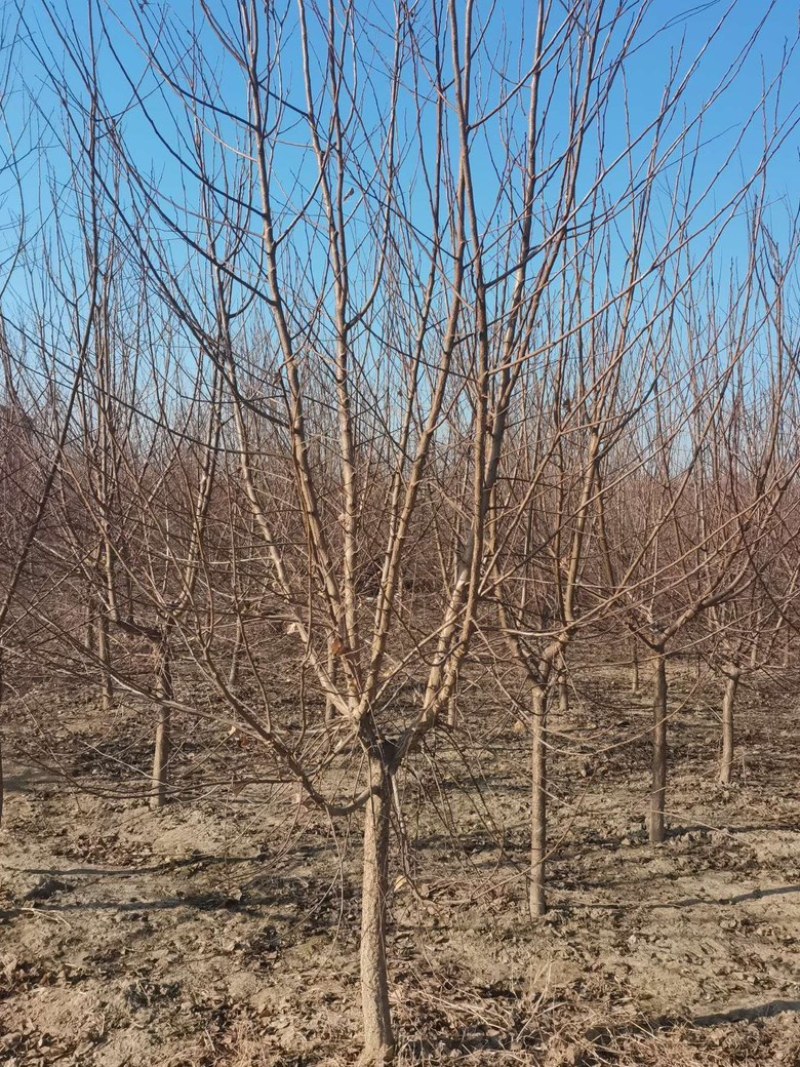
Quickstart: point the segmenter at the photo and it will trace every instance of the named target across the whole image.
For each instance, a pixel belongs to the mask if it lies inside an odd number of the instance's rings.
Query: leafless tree
[[[773,332],[773,301],[756,285],[757,271],[751,269],[739,287],[734,285],[723,303],[711,287],[699,314],[696,300],[691,301],[685,340],[685,356],[677,362],[678,341],[673,329],[664,339],[670,385],[668,392],[655,391],[647,428],[638,436],[641,447],[640,474],[623,487],[623,497],[612,510],[603,503],[600,528],[609,580],[628,604],[628,621],[637,639],[650,648],[655,666],[652,782],[649,819],[651,843],[664,841],[666,811],[668,694],[667,661],[674,642],[686,637],[706,614],[718,620],[723,607],[743,594],[757,579],[752,559],[780,515],[780,508],[797,472],[795,461],[778,447],[782,412],[794,391],[794,376],[786,373],[784,360],[770,361],[766,375],[759,344]],[[756,256],[760,239],[758,221],[752,233],[752,255]]]
[[[153,647],[155,679],[144,685],[124,657],[70,636],[62,606],[42,601],[29,608],[51,639],[59,634],[72,671],[88,664],[105,689],[147,697],[160,709],[152,791],[163,800],[172,715],[196,713],[191,687],[213,693],[215,712],[262,742],[282,773],[331,818],[364,814],[360,974],[366,1063],[385,1063],[395,1054],[386,950],[392,810],[399,808],[397,776],[449,712],[478,629],[499,604],[503,631],[528,674],[535,706],[532,913],[544,907],[546,698],[583,616],[594,619],[621,605],[664,664],[667,638],[637,622],[676,571],[695,597],[668,625],[677,631],[718,597],[717,585],[694,592],[695,556],[681,551],[662,575],[662,542],[680,548],[679,514],[698,461],[674,482],[689,435],[704,413],[703,443],[723,408],[708,399],[731,375],[719,368],[700,384],[676,353],[678,307],[692,296],[698,271],[750,193],[751,177],[719,204],[714,180],[739,158],[747,133],[780,86],[781,71],[769,80],[704,189],[692,179],[705,117],[724,98],[758,36],[761,20],[696,113],[686,119],[687,92],[710,47],[673,57],[653,112],[637,122],[627,105],[627,70],[660,41],[650,0],[615,9],[587,0],[520,10],[513,30],[493,8],[440,0],[413,9],[346,2],[219,6],[199,0],[190,32],[170,10],[88,2],[86,29],[39,0],[66,66],[29,35],[56,89],[88,210],[78,217],[88,253],[69,278],[70,338],[80,353],[43,506],[58,475],[64,544],[40,546],[62,578],[87,591],[102,624]],[[297,707],[277,708],[268,690],[268,616],[299,678]],[[661,539],[646,533],[627,559],[614,540],[632,506],[634,475],[645,480]],[[742,532],[770,494],[763,489],[693,549],[696,554],[733,520]],[[759,176],[788,128],[784,117],[768,130],[754,172]],[[589,539],[606,570],[587,587],[585,563]],[[667,181],[666,218],[656,227],[656,200]],[[148,147],[128,129],[131,116],[152,135]],[[66,439],[80,398],[79,445]],[[43,352],[59,330],[44,317]],[[665,691],[657,713],[657,738],[666,720]],[[701,235],[708,251],[689,255]],[[653,786],[663,816],[663,787]]]

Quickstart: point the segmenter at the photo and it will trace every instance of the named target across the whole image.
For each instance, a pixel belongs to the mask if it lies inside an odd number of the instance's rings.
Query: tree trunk
[[[570,709],[569,684],[566,663],[563,654],[560,658],[560,662],[558,678],[559,700],[559,712],[566,715]]]
[[[332,686],[335,686],[337,682],[338,668],[337,660],[334,654],[332,645],[329,639],[328,645],[327,660],[327,669],[328,677]],[[326,695],[325,712],[325,724],[327,729],[331,728],[336,720],[337,714],[337,710],[330,694]]]
[[[379,1067],[394,1059],[395,1046],[389,1001],[386,941],[391,793],[391,774],[382,755],[370,755],[370,778],[374,792],[367,803],[365,815],[361,939],[360,954],[361,992],[364,1032],[364,1048],[360,1061],[365,1067]]]
[[[114,689],[110,671],[110,651],[108,618],[104,609],[101,607],[96,617],[97,654],[101,665],[101,701],[102,711],[110,711],[113,701]]]
[[[447,709],[447,725],[450,729],[457,727],[458,717],[458,711],[455,691],[453,691],[448,698]]]
[[[114,688],[110,673],[110,652],[108,616],[97,599],[90,594],[87,602],[86,625],[86,648],[90,656],[96,656],[100,666],[100,681],[101,703],[102,710],[106,712],[110,710],[113,699]]]
[[[2,825],[4,805],[5,787],[2,744],[2,739],[0,736],[0,826]],[[0,724],[2,724],[2,713],[4,701],[5,689],[4,683],[5,679],[4,671],[5,665],[2,645],[0,645]]]
[[[165,635],[158,648],[157,659],[157,677],[156,688],[159,699],[159,719],[156,735],[150,804],[153,809],[161,808],[166,802],[166,795],[171,745],[171,711],[166,702],[173,699],[169,643]]]
[[[228,674],[228,685],[232,688],[236,686],[238,681],[239,667],[239,659],[244,640],[244,634],[242,617],[238,614],[236,622],[236,629],[233,646],[231,653],[230,667]]]
[[[529,892],[529,910],[532,920],[543,916],[546,911],[545,886],[545,859],[547,843],[547,828],[546,823],[547,803],[546,719],[547,691],[542,687],[536,686],[533,693],[531,775],[532,794],[531,799],[531,870]]]
[[[638,643],[634,637],[632,643],[631,683],[631,687],[630,691],[632,696],[638,696],[640,692],[639,661],[638,648]]]
[[[656,672],[654,696],[652,786],[650,797],[649,830],[650,843],[655,845],[663,842],[665,838],[665,808],[667,773],[667,702],[668,694],[665,651],[662,646],[656,650]]]
[[[89,594],[86,607],[86,636],[85,641],[86,649],[89,655],[93,655],[96,649],[95,628],[95,605],[94,598]]]
[[[738,668],[732,667],[726,673],[727,680],[722,710],[722,754],[720,766],[719,780],[721,784],[727,785],[731,782],[732,776],[734,749],[734,712],[736,696],[739,684],[741,672]]]

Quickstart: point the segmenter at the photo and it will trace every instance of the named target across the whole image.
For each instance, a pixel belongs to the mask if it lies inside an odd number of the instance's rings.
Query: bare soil
[[[643,817],[647,793],[649,697],[630,697],[623,673],[585,668],[578,674],[570,714],[552,720],[550,912],[534,925],[524,912],[528,835],[528,740],[495,695],[472,692],[458,730],[434,737],[401,781],[406,843],[394,851],[391,938],[394,1009],[403,1064],[539,1064],[551,1067],[609,1064],[800,1064],[800,813],[794,680],[760,678],[742,690],[737,781],[730,789],[715,784],[721,686],[673,664],[668,842],[654,851],[646,844]],[[119,706],[110,718],[79,694],[38,692],[16,707],[6,739],[7,802],[0,842],[0,1063],[12,1067],[53,1063],[97,1067],[355,1064],[358,1052],[357,952],[360,820],[333,825],[302,803],[294,788],[251,782],[275,771],[222,725],[180,722],[174,768],[181,791],[165,810],[153,813],[141,796],[151,751],[153,723],[142,708]]]

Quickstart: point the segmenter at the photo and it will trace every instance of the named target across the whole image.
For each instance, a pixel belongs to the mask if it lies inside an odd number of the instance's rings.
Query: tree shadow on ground
[[[263,856],[220,856],[199,854],[187,858],[166,861],[162,863],[145,867],[128,867],[116,869],[110,868],[91,867],[59,869],[51,868],[14,868],[18,873],[52,878],[71,877],[105,877],[132,878],[143,875],[168,873],[183,868],[196,866],[205,868],[214,865],[231,865],[263,862],[269,857]]]
[[[0,910],[0,921],[7,921],[24,915],[37,914],[56,914],[90,912],[104,912],[135,913],[187,909],[207,911],[247,912],[254,908],[269,907],[274,908],[275,898],[264,896],[256,897],[245,895],[241,897],[224,893],[206,892],[151,900],[117,901],[91,901],[47,902],[33,901],[27,906],[14,906]],[[278,917],[293,921],[294,916],[288,915]]]
[[[737,1007],[726,1011],[695,1017],[691,1020],[692,1025],[704,1028],[745,1021],[752,1021],[771,1017],[785,1013],[800,1013],[800,1000],[775,999],[761,1004]]]
[[[800,1014],[800,1000],[774,999],[759,1004],[743,1005],[717,1012],[694,1016],[689,1014],[660,1016],[649,1018],[640,1016],[635,1022],[627,1022],[617,1026],[602,1024],[588,1028],[582,1036],[598,1050],[603,1049],[613,1052],[619,1051],[617,1043],[631,1037],[640,1040],[644,1037],[654,1038],[659,1034],[687,1027],[696,1030],[710,1029],[770,1018],[786,1013]],[[608,1063],[608,1059],[597,1060],[593,1057],[587,1062],[596,1063]]]
[[[764,889],[757,888],[747,892],[716,898],[690,897],[673,901],[623,900],[608,902],[594,902],[572,901],[569,905],[570,910],[598,911],[622,911],[643,909],[650,910],[687,908],[705,906],[714,907],[727,906],[770,898],[800,893],[800,883]],[[608,888],[604,883],[603,888]]]
[[[756,889],[746,892],[714,899],[695,897],[691,897],[676,901],[659,903],[652,903],[648,906],[653,909],[676,908],[685,908],[697,906],[726,906],[773,897],[789,895],[800,893],[800,883],[766,889]]]

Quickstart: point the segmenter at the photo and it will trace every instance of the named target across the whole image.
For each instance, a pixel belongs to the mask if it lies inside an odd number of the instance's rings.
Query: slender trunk
[[[95,602],[90,593],[87,603],[86,610],[86,636],[85,641],[86,649],[89,655],[93,655],[96,649],[95,628]]]
[[[668,693],[665,650],[663,646],[656,649],[656,673],[653,712],[653,741],[652,786],[650,798],[649,838],[651,844],[661,844],[665,838],[665,809],[667,774],[667,703]]]
[[[239,657],[244,641],[243,623],[241,615],[237,615],[236,628],[233,647],[231,653],[231,659],[228,677],[228,683],[230,687],[235,687],[238,681],[239,663]]]
[[[732,776],[734,749],[734,714],[735,702],[741,674],[740,669],[733,667],[726,672],[727,679],[722,711],[722,753],[719,777],[720,783],[726,785],[731,782]]]
[[[110,674],[110,653],[108,616],[96,597],[90,594],[87,605],[86,624],[86,649],[90,656],[96,656],[100,666],[100,686],[102,711],[106,712],[110,710],[113,699],[113,684]]]
[[[638,642],[634,636],[631,643],[632,656],[631,671],[631,687],[630,691],[632,696],[638,696],[640,692],[639,659],[638,650]]]
[[[336,685],[338,673],[337,662],[330,640],[328,646],[326,669],[331,685]],[[325,723],[327,728],[330,729],[335,721],[337,714],[336,706],[330,694],[327,694],[325,708]]]
[[[360,954],[361,991],[364,1031],[364,1048],[360,1062],[366,1067],[379,1067],[394,1059],[395,1045],[389,1001],[386,937],[388,890],[390,818],[392,778],[385,759],[378,755],[370,755],[370,777],[374,791],[367,804],[365,815],[361,939]]]
[[[547,805],[546,720],[547,690],[537,685],[533,692],[531,776],[531,870],[529,892],[529,910],[532,920],[542,916],[546,913],[545,887],[545,859],[547,843],[547,829],[546,825]]]
[[[455,689],[450,695],[448,699],[447,710],[447,725],[450,729],[457,727],[458,717],[458,713]]]
[[[172,700],[173,696],[169,645],[168,638],[165,633],[157,651],[157,676],[156,689],[159,700],[159,719],[156,735],[150,804],[153,809],[161,808],[166,802],[166,796],[171,745],[171,710],[166,702]]]
[[[4,802],[5,789],[3,759],[2,744],[2,738],[0,735],[0,826],[2,825]],[[4,670],[5,666],[4,661],[4,650],[2,645],[0,645],[0,725],[2,725],[2,715],[5,691],[4,680],[5,682]]]
[[[568,676],[565,665],[563,664],[558,676],[559,702],[559,712],[566,715],[570,709],[569,687]]]
[[[127,616],[128,621],[133,624],[135,621],[135,603],[133,586],[133,582],[130,574],[126,573],[123,579],[123,584],[125,592],[125,597]]]
[[[96,617],[96,625],[95,630],[97,642],[97,653],[101,666],[101,695],[102,709],[106,712],[110,710],[113,701],[114,689],[110,671],[110,650],[108,616],[101,606]]]

